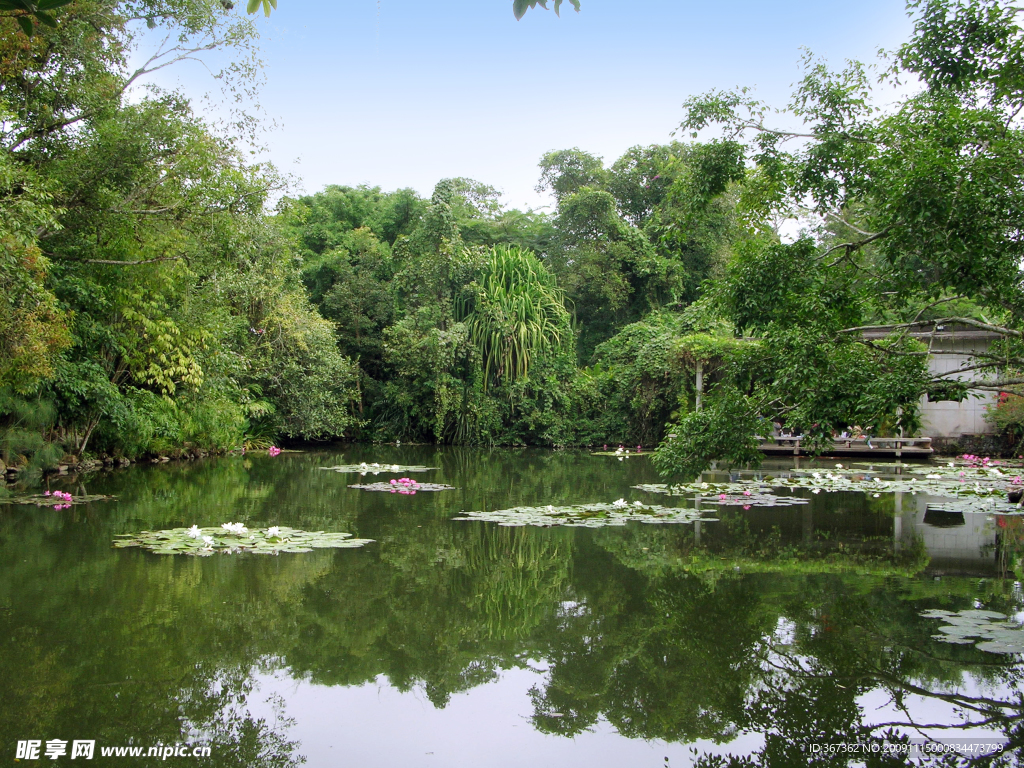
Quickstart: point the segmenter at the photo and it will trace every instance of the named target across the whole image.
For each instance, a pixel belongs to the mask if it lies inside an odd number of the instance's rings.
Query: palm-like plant
[[[467,324],[471,339],[481,353],[485,388],[490,383],[518,380],[527,376],[531,363],[540,355],[558,348],[573,336],[571,320],[562,291],[557,287],[554,278],[533,252],[516,246],[498,245],[492,248],[483,270],[471,288],[456,304],[457,317]]]

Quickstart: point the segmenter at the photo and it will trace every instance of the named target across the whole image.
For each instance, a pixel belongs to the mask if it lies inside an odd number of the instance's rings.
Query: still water
[[[574,767],[714,765],[714,755],[748,756],[762,766],[863,766],[863,756],[821,752],[823,743],[879,744],[881,736],[972,738],[1005,743],[1007,757],[1024,746],[1022,657],[936,641],[937,620],[920,616],[927,609],[989,609],[1020,619],[1024,606],[1020,583],[999,573],[995,528],[987,520],[928,520],[918,502],[860,493],[808,495],[810,505],[725,511],[713,523],[597,528],[508,528],[488,522],[451,520],[460,513],[534,505],[653,500],[630,486],[660,480],[645,457],[623,461],[576,452],[359,445],[269,457],[264,454],[124,469],[53,481],[50,488],[117,498],[66,509],[0,505],[0,765],[14,764],[19,741],[95,740],[94,765],[159,765],[156,757],[105,757],[103,746],[208,745],[209,758],[170,757],[165,764],[228,766]],[[119,533],[234,522],[347,532],[375,542],[360,549],[192,558],[110,548]],[[410,496],[349,489],[360,478],[319,469],[362,461],[438,467],[414,478],[456,486],[459,490]],[[69,754],[17,765],[74,764]]]

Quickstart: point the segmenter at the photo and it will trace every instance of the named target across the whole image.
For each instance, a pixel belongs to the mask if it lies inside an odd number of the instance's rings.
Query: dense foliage
[[[428,200],[411,190],[334,186],[307,197],[282,197],[275,169],[247,162],[237,147],[254,123],[243,114],[228,128],[209,125],[182,94],[136,87],[152,69],[223,47],[236,55],[220,76],[240,90],[255,88],[254,32],[245,14],[213,0],[130,3],[80,0],[0,11],[0,406],[7,463],[50,462],[65,452],[140,455],[269,443],[273,440],[350,438],[478,444],[657,444],[670,433],[657,459],[666,472],[692,474],[713,460],[756,461],[754,437],[782,424],[823,447],[833,433],[857,424],[873,435],[914,432],[921,395],[962,399],[972,387],[1011,389],[1023,381],[1019,162],[1024,49],[1014,7],[992,0],[915,2],[915,36],[886,60],[882,83],[917,78],[921,86],[884,111],[875,105],[873,75],[858,63],[837,74],[810,56],[788,112],[796,127],[776,128],[765,123],[771,110],[744,91],[713,93],[687,102],[684,132],[722,125],[724,135],[710,141],[633,147],[611,164],[576,147],[549,152],[540,159],[539,187],[558,204],[552,214],[506,209],[494,187],[465,177],[441,180]],[[983,378],[962,384],[954,373],[931,377],[920,335],[952,321],[993,331],[1005,339],[965,371]],[[174,41],[133,72],[126,62],[162,26]],[[805,228],[796,239],[780,236],[778,223],[800,217]]]

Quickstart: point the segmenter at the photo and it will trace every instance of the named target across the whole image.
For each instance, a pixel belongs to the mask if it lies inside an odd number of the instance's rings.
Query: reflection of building
[[[995,527],[989,515],[982,513],[945,513],[935,511],[949,499],[921,494],[897,493],[894,538],[898,544],[908,543],[916,538],[922,540],[931,561],[927,570],[934,572],[979,575],[994,575],[997,568]]]
[[[927,345],[930,352],[929,365],[932,375],[948,373],[965,368],[975,363],[975,354],[987,352],[992,343],[1002,337],[996,333],[959,324],[951,324],[909,333],[912,337]],[[992,434],[994,427],[984,419],[986,407],[995,402],[996,393],[975,391],[963,402],[947,401],[933,402],[923,397],[921,403],[922,426],[919,434],[937,438],[959,438],[965,435]],[[865,338],[882,339],[892,331],[886,330],[865,332]],[[974,371],[947,377],[952,381],[978,377]]]

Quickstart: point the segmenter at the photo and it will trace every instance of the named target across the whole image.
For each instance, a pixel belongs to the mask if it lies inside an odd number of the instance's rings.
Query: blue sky
[[[277,12],[258,22],[267,81],[260,100],[267,116],[281,125],[267,136],[270,159],[297,179],[297,191],[314,192],[329,184],[411,187],[427,196],[441,177],[467,176],[502,189],[507,205],[537,207],[551,201],[534,192],[540,156],[546,151],[576,146],[604,157],[607,165],[632,145],[667,142],[682,116],[681,103],[689,96],[712,89],[755,86],[760,97],[783,106],[798,75],[802,46],[839,67],[847,57],[873,62],[878,48],[894,48],[909,36],[912,24],[898,0],[757,2],[750,0],[699,4],[677,0],[583,0],[579,15],[565,2],[560,18],[538,7],[517,23],[508,0],[280,0]],[[160,80],[197,97],[211,86],[199,68],[184,67]]]

